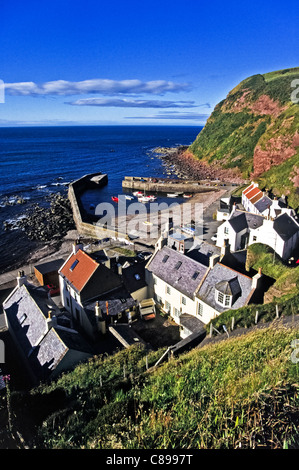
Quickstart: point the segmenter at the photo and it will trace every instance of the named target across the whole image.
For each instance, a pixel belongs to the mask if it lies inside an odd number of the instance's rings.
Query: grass
[[[272,448],[292,447],[298,445],[298,365],[290,360],[292,350],[291,343],[299,334],[298,328],[286,329],[282,325],[252,332],[245,336],[201,347],[172,360],[155,370],[145,373],[145,350],[139,346],[134,346],[111,357],[95,357],[89,363],[80,365],[73,371],[63,375],[54,383],[42,385],[26,395],[12,393],[11,398],[14,418],[13,425],[23,436],[31,425],[32,437],[29,447],[57,449],[128,449],[253,448],[263,447]],[[156,361],[161,351],[149,357],[150,365]],[[123,364],[127,364],[127,377],[123,377]]]
[[[249,178],[254,169],[253,155],[257,146],[264,150],[273,152],[272,144],[277,146],[277,153],[283,155],[283,151],[291,146],[295,134],[299,125],[299,105],[291,102],[291,95],[294,90],[292,82],[299,79],[299,68],[294,68],[272,72],[264,75],[257,74],[244,80],[229,93],[225,100],[218,103],[203,129],[189,148],[195,157],[210,164],[217,163],[224,168],[238,168],[241,176],[245,179]],[[294,166],[299,167],[299,154],[298,148],[296,155],[288,158],[264,173],[258,178],[260,186],[272,191],[278,195],[284,194],[288,196],[291,207],[295,208],[299,207],[299,192],[292,178]],[[277,103],[278,115],[259,115],[251,111],[250,105],[258,100],[263,95],[267,95]],[[234,108],[237,103],[248,90],[248,103],[241,108]],[[279,138],[284,138],[283,142],[279,142]]]

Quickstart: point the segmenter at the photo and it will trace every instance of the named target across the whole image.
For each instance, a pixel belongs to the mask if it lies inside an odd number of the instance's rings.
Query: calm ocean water
[[[17,220],[32,203],[42,203],[50,192],[66,192],[68,183],[88,173],[97,172],[108,173],[109,184],[101,193],[101,199],[111,200],[111,195],[122,194],[121,183],[124,176],[134,175],[163,177],[167,174],[161,160],[153,155],[152,150],[156,147],[186,145],[192,144],[202,127],[171,126],[83,126],[74,127],[0,128],[0,272],[12,267],[18,260],[23,258],[36,244],[28,241],[24,233],[19,230],[3,231],[4,220]],[[22,196],[27,202],[21,205],[6,205],[8,199],[13,200],[13,196]]]

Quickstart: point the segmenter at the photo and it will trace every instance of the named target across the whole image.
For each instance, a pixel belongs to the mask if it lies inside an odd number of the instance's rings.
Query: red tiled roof
[[[246,195],[250,190],[254,188],[254,183],[251,183],[250,186],[249,186],[243,190],[243,194]]]
[[[255,188],[249,191],[246,195],[247,199],[250,200],[255,196],[259,194],[260,192],[260,197],[264,196],[263,195],[262,191],[257,187],[255,187]]]
[[[61,274],[66,277],[69,282],[79,291],[81,291],[98,267],[99,265],[96,261],[91,258],[88,254],[83,251],[79,249],[76,254],[72,254],[60,271]]]
[[[263,196],[263,193],[260,191],[257,195],[252,198],[250,202],[253,204],[254,204],[260,200]]]

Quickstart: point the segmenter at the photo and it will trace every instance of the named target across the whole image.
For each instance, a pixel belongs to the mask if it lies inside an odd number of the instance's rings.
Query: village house
[[[229,219],[224,222],[218,228],[216,245],[219,247],[223,246],[224,241],[228,240],[232,251],[241,250],[254,243],[261,243],[270,247],[284,260],[289,259],[292,255],[298,244],[299,238],[299,225],[296,219],[291,215],[286,212],[281,213],[275,219],[237,209],[233,206]]]
[[[259,189],[258,183],[252,182],[249,186],[242,191],[242,204],[246,212],[247,211],[259,215],[265,216],[266,217],[275,218],[282,214],[286,213],[290,216],[295,216],[295,211],[287,206],[285,195],[278,198],[271,199],[267,194]]]
[[[73,329],[70,320],[64,315],[60,311],[49,295],[48,291],[42,287],[37,287],[29,283],[24,273],[20,271],[16,286],[3,303],[3,310],[7,319],[8,329],[24,366],[33,383],[55,377],[63,371],[69,370],[79,363],[92,356],[93,352],[90,346],[77,331]]]
[[[252,278],[222,263],[229,255],[229,244],[225,243],[221,250],[218,248],[203,242],[197,247],[196,244],[182,252],[173,247],[174,234],[170,232],[170,236],[163,235],[157,244],[155,252],[146,266],[146,279],[150,293],[162,310],[170,315],[181,327],[181,337],[184,338],[197,331],[201,331],[206,324],[225,310],[238,308],[252,302],[253,295],[260,286],[261,271]],[[179,237],[178,233],[175,238]]]
[[[138,294],[135,295],[131,284],[131,292],[126,287],[127,283],[123,281],[122,275],[121,266],[117,266],[118,272],[110,268],[110,260],[106,263],[99,262],[83,250],[83,245],[77,242],[73,246],[73,251],[59,270],[59,279],[62,305],[71,315],[76,325],[81,328],[92,340],[96,339],[99,331],[105,334],[107,324],[113,323],[119,321],[129,321],[136,311]],[[134,278],[136,290],[142,289],[142,283],[138,284],[138,279]]]

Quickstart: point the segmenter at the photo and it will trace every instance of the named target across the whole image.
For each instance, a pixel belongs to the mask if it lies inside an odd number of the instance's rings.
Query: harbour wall
[[[98,217],[89,213],[85,210],[81,201],[81,196],[87,189],[100,188],[108,184],[108,174],[94,173],[92,174],[88,174],[69,184],[68,195],[72,209],[74,221],[79,234],[88,238],[99,239],[107,237],[115,237],[128,238],[123,234],[121,234],[100,225]]]
[[[166,193],[199,193],[206,192],[215,191],[215,187],[222,186],[223,183],[216,181],[201,181],[177,179],[147,178],[126,176],[122,182],[122,188],[126,190],[130,190],[134,191],[138,190],[147,192]]]

